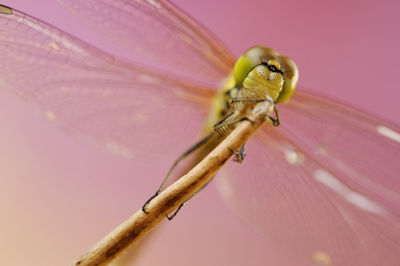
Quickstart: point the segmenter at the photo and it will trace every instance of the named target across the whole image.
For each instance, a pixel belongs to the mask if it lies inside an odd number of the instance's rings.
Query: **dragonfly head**
[[[293,93],[296,87],[299,76],[297,66],[289,57],[281,55],[272,49],[264,46],[254,46],[246,51],[237,61],[234,68],[234,76],[236,84],[241,85],[250,74],[256,75],[258,79],[264,79],[256,81],[262,84],[265,84],[274,89],[277,93],[275,98],[275,103],[281,103],[287,101]],[[259,70],[252,74],[253,70]],[[262,73],[266,73],[263,75],[259,75]]]

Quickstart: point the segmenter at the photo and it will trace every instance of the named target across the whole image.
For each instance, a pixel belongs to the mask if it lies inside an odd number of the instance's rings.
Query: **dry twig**
[[[109,263],[130,246],[138,241],[166,217],[166,214],[172,212],[181,204],[192,196],[208,182],[233,154],[232,150],[238,150],[265,120],[266,116],[272,113],[273,109],[272,103],[266,102],[262,102],[257,105],[248,117],[252,122],[246,120],[240,123],[232,133],[206,157],[186,174],[164,190],[156,197],[151,201],[147,208],[148,214],[144,213],[141,209],[134,214],[117,227],[76,261],[74,265],[104,265]]]

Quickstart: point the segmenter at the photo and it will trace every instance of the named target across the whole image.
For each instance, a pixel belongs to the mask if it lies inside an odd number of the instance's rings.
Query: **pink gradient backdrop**
[[[126,160],[70,137],[46,122],[10,92],[2,89],[0,93],[1,112],[0,165],[1,172],[0,183],[0,265],[68,265],[83,252],[136,210],[158,185],[161,178],[174,158],[155,162]],[[400,124],[398,101],[400,94],[398,86],[398,76],[400,68],[400,38],[398,33],[400,1],[298,1],[294,0],[270,1],[210,1],[192,2],[177,0],[174,2],[215,32],[237,55],[252,45],[261,44],[270,46],[282,53],[290,55],[297,63],[300,70],[300,86],[309,88],[319,93],[332,96],[374,114]],[[217,194],[215,188],[211,185],[192,200],[172,223],[164,223],[142,246],[135,265],[296,265],[286,254],[275,251],[273,244],[263,239],[231,214]],[[8,0],[0,3],[11,6],[41,19],[119,56],[129,58],[127,53],[106,42],[71,16],[53,0],[32,1],[28,0]]]

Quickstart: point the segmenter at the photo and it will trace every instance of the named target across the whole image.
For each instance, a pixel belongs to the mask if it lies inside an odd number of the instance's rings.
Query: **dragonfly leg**
[[[200,147],[205,143],[206,143],[209,138],[215,133],[211,131],[211,133],[199,141],[190,148],[175,160],[175,161],[170,168],[159,187],[155,194],[150,197],[144,204],[142,207],[143,212],[148,214],[148,213],[146,209],[151,200],[158,196],[159,194],[163,189],[173,171],[181,161],[189,155]]]
[[[244,159],[246,155],[244,152],[244,144],[240,147],[239,151],[233,150],[232,151],[235,155],[234,161],[239,162],[237,163],[241,163]]]
[[[231,102],[249,102],[258,103],[266,101],[272,101],[268,99],[249,98],[233,98],[232,97]]]
[[[144,204],[142,207],[142,211],[147,214],[149,214],[146,209],[148,204],[149,204],[151,200],[155,198],[155,197],[159,195],[160,191],[161,190],[157,190],[155,194],[150,197]]]
[[[184,205],[188,200],[186,201],[180,205],[179,206],[171,216],[170,216],[167,214],[166,216],[169,221],[171,221],[177,214]]]
[[[222,127],[225,122],[233,115],[234,115],[235,112],[232,112],[230,113],[221,120],[216,123],[213,127],[213,129],[214,131]]]
[[[242,117],[231,119],[236,112],[234,111],[221,120],[213,126],[213,130],[217,132],[221,135],[224,135],[226,130],[229,129],[233,129],[235,124],[242,121],[246,120],[251,122],[255,122],[250,119],[251,118],[246,117]]]
[[[257,103],[265,101],[268,101],[272,103],[274,102],[270,99],[266,98],[267,99],[248,98],[233,98],[232,97],[231,102],[250,102]],[[280,121],[279,114],[275,105],[274,104],[274,108],[275,118],[270,116],[267,118],[270,119],[274,126],[277,127],[280,125]]]
[[[274,118],[270,116],[268,118],[272,121],[273,125],[273,126],[278,127],[280,124],[280,120],[278,111],[275,105],[274,108],[275,118]]]
[[[170,217],[168,214],[166,215],[168,220],[171,221],[178,213],[181,209],[191,198],[202,190],[208,185],[211,180],[209,181],[204,185],[193,195],[188,199],[181,204]]]

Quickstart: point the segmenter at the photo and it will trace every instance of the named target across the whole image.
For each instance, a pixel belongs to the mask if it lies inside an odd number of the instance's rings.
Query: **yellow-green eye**
[[[247,50],[237,61],[235,65],[233,74],[235,79],[236,85],[241,86],[248,75],[253,68],[261,64],[267,67],[269,71],[281,74],[283,78],[284,82],[281,90],[278,97],[274,102],[279,103],[287,101],[293,93],[297,85],[298,77],[298,71],[296,66],[294,62],[288,57],[281,55],[272,49],[264,46],[256,46]]]
[[[292,61],[289,57],[280,55],[279,60],[283,74],[284,83],[283,86],[282,90],[277,100],[276,99],[276,103],[281,103],[287,101],[291,96],[295,90],[297,85],[299,75],[297,67],[293,60]]]
[[[234,68],[234,76],[235,80],[238,85],[243,83],[244,79],[246,78],[248,74],[255,65],[255,64],[243,55],[237,60],[237,61]]]

